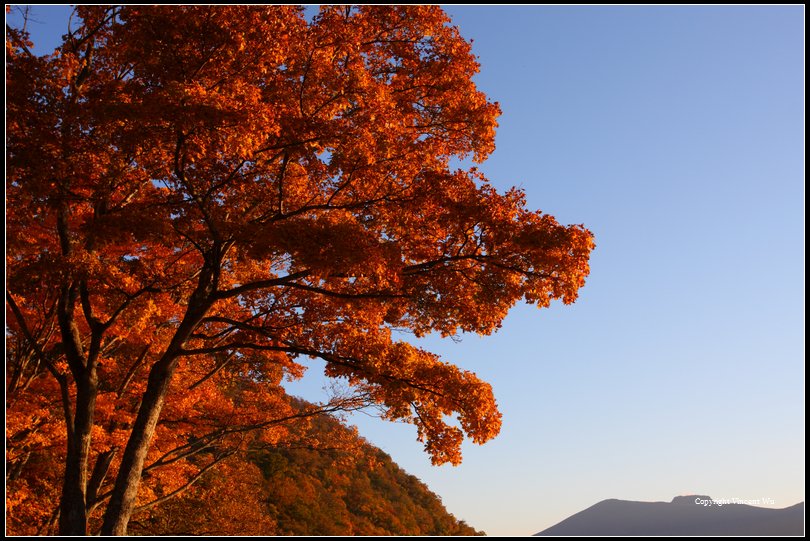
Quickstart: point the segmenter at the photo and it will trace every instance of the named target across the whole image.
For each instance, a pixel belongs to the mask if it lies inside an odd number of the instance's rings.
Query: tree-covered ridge
[[[315,418],[306,433],[288,446],[265,449],[250,456],[229,462],[223,468],[202,479],[198,485],[146,516],[134,517],[130,525],[132,534],[283,535],[484,535],[447,512],[438,496],[416,477],[402,470],[387,454],[329,416]],[[342,442],[339,448],[330,448],[328,442]]]
[[[261,459],[261,466],[268,480],[269,492],[276,503],[270,510],[277,522],[279,534],[356,535],[473,535],[478,532],[446,511],[440,499],[434,494],[416,477],[405,472],[385,452],[358,438],[356,453],[350,457],[309,449],[278,449],[267,452]],[[322,418],[317,422],[318,430],[329,432],[347,430],[332,419]],[[335,461],[341,461],[340,468],[335,468]]]

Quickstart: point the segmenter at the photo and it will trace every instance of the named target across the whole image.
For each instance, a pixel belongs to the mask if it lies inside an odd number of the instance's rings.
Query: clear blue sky
[[[590,277],[577,304],[540,311],[522,305],[514,309],[498,334],[484,338],[469,336],[457,343],[430,338],[423,345],[492,382],[505,418],[501,436],[484,446],[466,445],[464,465],[432,468],[411,427],[359,415],[352,418],[363,434],[439,494],[450,511],[490,534],[531,534],[605,498],[666,501],[679,494],[702,493],[718,498],[772,498],[778,508],[804,500],[804,241],[804,8],[800,7],[456,7],[446,8],[466,38],[472,38],[483,68],[477,82],[503,108],[495,154],[481,169],[502,189],[516,184],[526,191],[529,205],[554,215],[563,223],[584,223],[597,236]],[[35,7],[32,32],[58,38],[64,30],[64,8]],[[291,390],[314,400],[321,396],[324,378],[315,369]]]

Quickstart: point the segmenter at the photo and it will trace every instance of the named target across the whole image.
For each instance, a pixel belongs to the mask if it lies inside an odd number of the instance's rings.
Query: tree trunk
[[[84,378],[77,382],[76,409],[73,424],[73,429],[68,438],[67,453],[62,493],[60,503],[59,530],[60,535],[86,535],[87,529],[86,494],[88,464],[89,460],[91,437],[97,391],[97,380],[95,369],[85,374]]]
[[[210,264],[206,264],[201,273],[197,287],[190,297],[187,310],[171,342],[162,356],[151,368],[145,392],[121,462],[109,503],[105,512],[101,535],[126,535],[127,526],[134,508],[145,460],[169,389],[172,377],[182,352],[183,346],[213,303],[213,293],[216,289],[218,274]]]
[[[76,284],[63,286],[57,309],[57,316],[65,355],[76,386],[76,396],[75,411],[71,420],[67,414],[68,427],[67,452],[62,493],[60,501],[59,530],[60,535],[86,535],[87,524],[86,497],[87,474],[95,406],[98,389],[96,363],[101,334],[97,332],[92,332],[89,356],[85,357],[82,346],[82,338],[78,327],[73,317],[73,311],[78,294]],[[67,220],[60,210],[60,236],[67,228],[61,221]],[[69,241],[65,235],[63,253],[69,254]]]
[[[146,389],[131,434],[124,452],[112,495],[105,512],[101,535],[126,535],[127,525],[134,508],[144,463],[170,384],[177,361],[176,357],[160,361],[154,365],[150,372]]]

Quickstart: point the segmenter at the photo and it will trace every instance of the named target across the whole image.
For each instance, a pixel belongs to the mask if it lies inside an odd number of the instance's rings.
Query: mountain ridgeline
[[[135,517],[130,526],[131,533],[153,535],[332,535],[485,535],[447,512],[438,496],[416,477],[405,472],[384,452],[370,444],[329,415],[314,419],[299,441],[287,446],[263,449],[246,458],[234,460],[201,479],[191,490],[167,502],[144,518]]]
[[[758,507],[744,504],[718,502],[707,496],[678,496],[670,502],[642,502],[611,499],[600,502],[535,535],[544,536],[702,536],[800,535],[804,535],[804,502],[782,509]]]

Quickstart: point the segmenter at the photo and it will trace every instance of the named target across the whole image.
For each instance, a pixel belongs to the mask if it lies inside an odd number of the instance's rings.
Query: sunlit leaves
[[[479,67],[469,45],[438,6],[325,6],[310,22],[296,6],[80,6],[71,32],[53,56],[31,55],[23,32],[7,33],[7,285],[20,310],[8,318],[10,386],[9,459],[20,464],[20,484],[12,486],[14,505],[40,497],[43,517],[52,511],[55,494],[30,487],[35,469],[20,462],[28,449],[55,464],[68,431],[63,404],[74,405],[79,380],[97,380],[90,461],[111,453],[110,472],[115,472],[146,388],[150,369],[163,361],[172,384],[147,459],[139,506],[183,488],[203,467],[196,444],[220,456],[282,441],[292,410],[281,388],[282,379],[302,376],[301,356],[324,359],[327,375],[347,381],[359,398],[340,407],[374,403],[390,418],[411,422],[434,463],[458,463],[464,436],[480,444],[497,435],[501,421],[490,386],[472,374],[392,336],[392,329],[416,334],[494,333],[514,303],[523,300],[543,308],[555,299],[573,303],[587,275],[593,236],[581,226],[563,226],[549,215],[528,210],[520,190],[498,193],[477,169],[450,169],[451,158],[485,159],[492,151],[499,110],[471,80]],[[65,336],[71,341],[87,366],[67,363]],[[94,521],[106,504],[88,504]],[[39,438],[44,432],[56,444],[45,450]],[[114,476],[110,473],[98,488],[107,491]],[[36,422],[40,436],[23,431]]]

